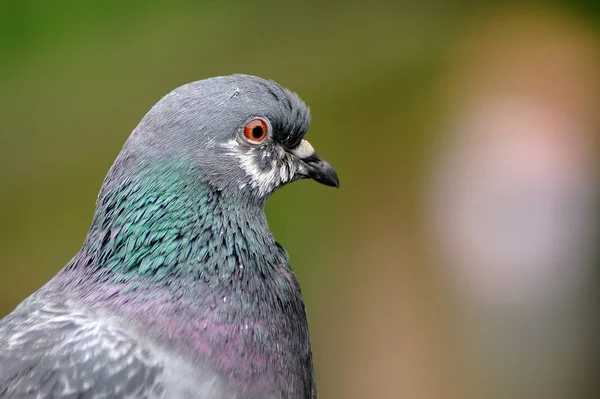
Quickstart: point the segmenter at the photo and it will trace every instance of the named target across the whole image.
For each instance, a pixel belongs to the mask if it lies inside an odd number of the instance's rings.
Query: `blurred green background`
[[[443,127],[444,117],[461,95],[462,83],[470,76],[478,51],[488,49],[484,37],[503,38],[503,21],[546,21],[541,24],[594,43],[600,30],[599,1],[521,2],[499,6],[486,1],[424,2],[305,1],[301,2],[256,1],[85,1],[3,0],[0,5],[0,313],[5,314],[55,274],[79,249],[91,220],[95,199],[105,174],[131,130],[154,103],[173,88],[190,81],[238,72],[270,78],[297,92],[311,106],[313,121],[308,137],[319,153],[337,169],[342,184],[338,192],[305,180],[279,191],[267,205],[271,230],[288,251],[307,303],[319,391],[322,398],[465,398],[471,380],[449,354],[449,334],[439,325],[450,311],[424,244],[422,198],[431,159],[429,153]]]

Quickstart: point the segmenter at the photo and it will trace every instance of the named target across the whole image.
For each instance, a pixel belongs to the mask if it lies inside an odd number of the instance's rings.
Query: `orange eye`
[[[247,139],[252,142],[258,143],[264,140],[268,133],[269,126],[264,120],[260,119],[254,119],[247,123],[244,128],[244,134]]]

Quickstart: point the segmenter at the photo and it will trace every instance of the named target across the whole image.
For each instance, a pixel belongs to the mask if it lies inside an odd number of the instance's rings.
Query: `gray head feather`
[[[167,159],[189,163],[189,167],[198,168],[198,177],[220,191],[246,194],[251,193],[254,197],[265,198],[274,190],[286,183],[306,176],[306,165],[293,155],[293,150],[299,147],[310,123],[310,113],[308,108],[296,94],[271,81],[248,75],[234,75],[208,79],[187,84],[175,89],[160,100],[145,116],[129,138],[119,158],[127,158],[149,163]],[[257,117],[267,120],[270,125],[270,136],[259,146],[249,145],[239,138],[247,122]]]

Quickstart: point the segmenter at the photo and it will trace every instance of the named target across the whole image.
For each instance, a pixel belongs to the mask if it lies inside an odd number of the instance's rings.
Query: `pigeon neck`
[[[127,179],[110,172],[100,194],[92,226],[81,251],[55,279],[53,288],[85,303],[89,306],[106,310],[119,317],[119,322],[135,329],[142,329],[143,333],[196,364],[210,364],[234,386],[248,393],[248,397],[263,397],[291,395],[290,387],[302,393],[313,390],[312,364],[306,315],[298,284],[287,262],[285,251],[277,244],[269,231],[261,204],[233,200],[209,187],[189,182],[198,180],[186,179],[186,172],[167,171],[157,179],[155,175]],[[249,385],[247,376],[257,376]]]
[[[132,179],[123,178],[117,173],[109,173],[99,197],[93,223],[74,267],[82,267],[101,279],[119,284],[126,283],[133,288],[137,285],[155,286],[184,284],[198,280],[217,282],[213,279],[225,282],[240,265],[265,274],[265,269],[286,262],[285,255],[275,242],[268,228],[262,204],[230,197],[203,184],[189,170],[172,168],[164,171],[145,171]]]

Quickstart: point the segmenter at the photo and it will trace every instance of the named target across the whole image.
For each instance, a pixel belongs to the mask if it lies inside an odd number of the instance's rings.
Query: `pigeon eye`
[[[255,143],[259,143],[263,141],[266,137],[269,130],[269,126],[265,120],[256,118],[252,120],[245,125],[244,130],[244,136],[251,142]]]

